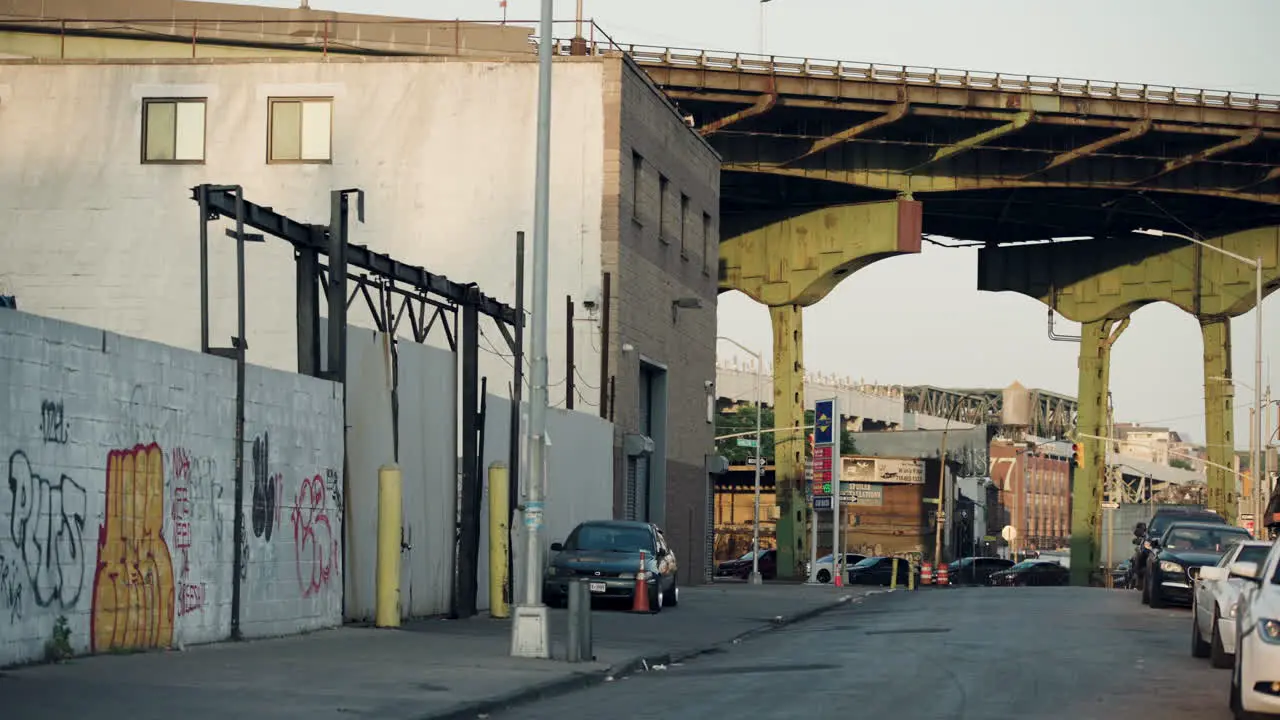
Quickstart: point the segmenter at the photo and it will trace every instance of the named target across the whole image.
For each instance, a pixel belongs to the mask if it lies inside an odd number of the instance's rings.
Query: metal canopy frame
[[[462,461],[451,616],[468,617],[476,613],[481,502],[483,495],[483,382],[478,373],[479,318],[486,315],[494,322],[515,358],[516,394],[511,415],[512,439],[518,438],[520,369],[523,361],[523,312],[482,293],[477,283],[458,283],[348,241],[351,196],[356,195],[357,221],[364,222],[364,192],[357,188],[332,190],[329,225],[300,222],[244,199],[241,186],[203,184],[192,188],[192,198],[200,207],[201,348],[204,353],[243,358],[247,343],[238,338],[232,350],[209,347],[208,224],[223,217],[235,219],[237,230],[228,232],[234,239],[261,241],[268,235],[287,241],[294,246],[297,278],[298,372],[345,384],[347,311],[361,295],[378,330],[391,335],[393,350],[401,324],[407,319],[414,342],[424,343],[438,323],[452,352],[460,355]],[[321,295],[328,308],[327,364],[321,364],[320,330]],[[510,507],[515,507],[514,496],[518,481],[518,448],[513,444],[509,477]],[[392,401],[393,423],[398,428],[398,393],[393,389]],[[348,492],[344,437],[343,497]],[[518,259],[517,286],[521,287],[522,258]],[[244,234],[243,227],[255,228],[264,235]],[[240,291],[243,298],[243,258],[241,254]]]

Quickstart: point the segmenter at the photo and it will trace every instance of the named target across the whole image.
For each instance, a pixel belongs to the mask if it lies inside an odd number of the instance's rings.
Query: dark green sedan
[[[545,573],[543,591],[544,601],[551,607],[563,607],[567,600],[568,583],[571,578],[585,578],[588,582],[592,598],[631,600],[634,594],[637,573],[642,572],[640,554],[645,551],[644,569],[650,611],[656,613],[664,607],[678,605],[678,590],[676,581],[677,563],[659,528],[651,523],[614,520],[581,522],[570,534],[564,543],[553,543],[550,547],[552,553]]]

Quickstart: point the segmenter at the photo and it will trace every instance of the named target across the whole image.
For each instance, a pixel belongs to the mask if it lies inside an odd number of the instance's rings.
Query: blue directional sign
[[[815,422],[814,445],[830,445],[834,443],[834,399],[818,400],[815,404]]]

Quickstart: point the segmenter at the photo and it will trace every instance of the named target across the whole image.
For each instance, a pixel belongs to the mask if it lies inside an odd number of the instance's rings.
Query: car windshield
[[[868,557],[856,563],[853,567],[856,568],[868,568],[873,567],[882,559],[879,557]]]
[[[599,524],[586,524],[578,527],[567,540],[565,550],[589,551],[634,552],[641,550],[653,551],[653,537],[644,527],[635,527]]]
[[[1245,530],[1228,526],[1213,528],[1182,526],[1175,525],[1166,534],[1163,545],[1173,551],[1183,551],[1221,553],[1225,551],[1228,545],[1251,537]]]
[[[741,560],[749,560],[753,559],[754,551],[749,551],[742,555],[737,559]],[[763,551],[762,554],[763,556]]]
[[[1009,568],[1010,570],[1019,571],[1025,570],[1040,564],[1040,561],[1027,560],[1018,563]]]

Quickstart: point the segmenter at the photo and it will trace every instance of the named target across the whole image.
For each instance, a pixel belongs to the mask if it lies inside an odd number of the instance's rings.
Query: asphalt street
[[[880,718],[970,720],[1027,719],[1098,720],[1143,717],[1171,720],[1228,720],[1229,671],[1211,669],[1206,661],[1190,657],[1188,609],[1153,610],[1140,604],[1137,592],[1081,588],[950,588],[885,594],[863,598],[818,618],[747,640],[719,653],[506,711],[497,717],[554,720],[577,716],[703,720],[731,711],[757,719]]]

